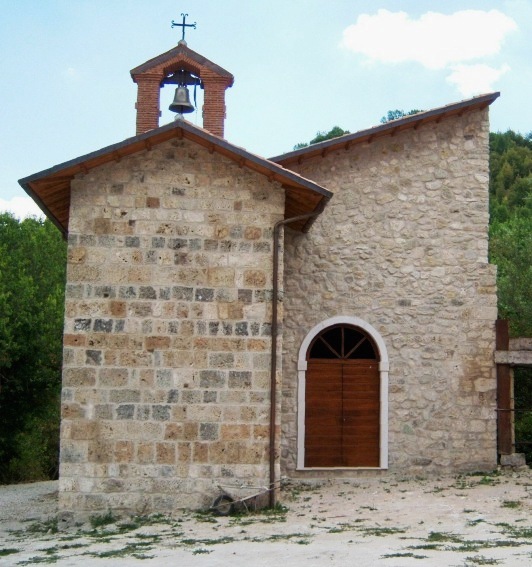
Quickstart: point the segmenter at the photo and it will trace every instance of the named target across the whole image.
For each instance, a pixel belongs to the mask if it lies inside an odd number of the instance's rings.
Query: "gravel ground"
[[[209,513],[186,512],[173,519],[155,517],[114,521],[100,516],[93,523],[58,533],[54,529],[57,510],[57,482],[50,482],[0,487],[0,566],[9,566],[45,563],[73,567],[138,566],[154,567],[166,564],[203,567],[227,566],[275,566],[282,563],[288,566],[321,567],[371,566],[404,567],[418,566],[469,567],[479,565],[532,566],[532,472],[528,470],[517,472],[499,472],[428,480],[368,479],[344,480],[315,485],[288,485],[282,492],[283,508],[275,512],[223,517],[216,517]]]

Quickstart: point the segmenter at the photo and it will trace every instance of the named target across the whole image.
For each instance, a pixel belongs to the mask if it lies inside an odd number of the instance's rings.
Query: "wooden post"
[[[498,421],[498,451],[499,455],[513,454],[512,437],[512,421],[511,378],[510,364],[497,364],[497,399]],[[509,351],[509,333],[507,320],[496,320],[496,351]]]

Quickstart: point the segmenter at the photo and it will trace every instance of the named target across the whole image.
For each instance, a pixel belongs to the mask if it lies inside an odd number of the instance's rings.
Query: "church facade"
[[[182,43],[131,71],[138,88],[136,136],[23,179],[20,183],[69,239],[65,313],[60,482],[60,508],[64,517],[83,517],[110,509],[120,513],[175,512],[178,508],[206,506],[218,492],[218,485],[244,484],[269,487],[283,477],[306,479],[395,474],[412,475],[494,469],[496,465],[496,384],[494,363],[496,306],[495,268],[488,263],[488,109],[499,93],[476,97],[265,160],[224,140],[225,89],[232,85],[232,75]],[[164,82],[190,84],[191,77],[205,88],[204,129],[182,120],[158,127],[159,91]]]

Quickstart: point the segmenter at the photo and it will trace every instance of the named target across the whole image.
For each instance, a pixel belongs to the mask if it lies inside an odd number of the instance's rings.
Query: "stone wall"
[[[112,509],[120,513],[171,512],[180,507],[204,506],[218,491],[215,484],[239,480],[264,483],[268,480],[269,388],[273,224],[284,216],[284,192],[279,185],[189,141],[177,140],[91,171],[73,182],[69,232],[69,256],[65,329],[60,484],[60,507],[64,515],[84,516]]]
[[[487,263],[488,239],[488,110],[471,112],[355,146],[302,162],[296,171],[335,192],[333,198],[307,235],[285,232],[285,319],[283,383],[283,422],[282,469],[285,474],[296,475],[297,355],[302,341],[312,327],[327,318],[340,315],[359,317],[374,327],[384,339],[390,360],[389,389],[389,470],[409,474],[495,468],[496,464],[496,386],[493,361],[496,310],[495,268]],[[333,474],[304,471],[299,475],[314,476]]]

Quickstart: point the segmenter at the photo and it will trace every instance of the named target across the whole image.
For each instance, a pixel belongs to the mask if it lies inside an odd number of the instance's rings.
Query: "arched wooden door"
[[[380,445],[380,384],[378,354],[371,338],[359,328],[341,324],[326,329],[316,336],[308,349],[305,396],[305,467],[379,467]]]

